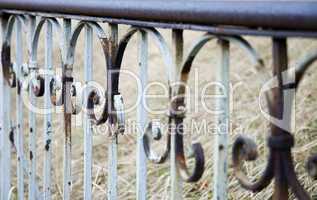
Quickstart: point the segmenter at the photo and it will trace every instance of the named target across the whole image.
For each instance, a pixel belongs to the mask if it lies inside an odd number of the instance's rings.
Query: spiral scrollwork
[[[176,127],[181,127],[176,129],[177,133],[177,140],[180,144],[177,147],[177,159],[181,174],[184,180],[187,180],[188,182],[197,181],[202,176],[204,169],[204,156],[202,147],[200,143],[196,143],[192,144],[192,151],[196,161],[193,173],[189,174],[186,164],[186,160],[184,155],[183,142],[183,131],[182,127],[184,115],[185,113],[182,111],[185,106],[184,95],[185,97],[185,91],[184,84],[181,84],[177,91],[176,100],[174,104],[174,110],[175,110],[181,113],[173,116],[176,123]],[[194,60],[196,56],[204,45],[211,40],[216,39],[226,40],[230,42],[236,43],[244,49],[250,55],[252,59],[255,63],[258,69],[263,69],[263,62],[262,60],[248,42],[241,37],[235,36],[217,36],[205,34],[196,42],[189,52],[182,65],[180,79],[182,83],[187,83],[190,71]]]
[[[8,84],[11,88],[15,88],[17,85],[17,79],[15,69],[16,68],[15,63],[12,63],[11,58],[11,39],[14,26],[15,23],[21,23],[19,24],[24,25],[26,24],[26,20],[24,16],[20,15],[11,15],[9,16],[2,16],[8,18],[4,33],[4,40],[2,44],[1,51],[2,72],[4,77]]]
[[[39,75],[35,75],[37,76],[35,77],[31,80],[31,85],[30,83],[33,92],[36,97],[42,97],[44,95],[45,89],[44,79],[43,76]]]
[[[255,182],[249,181],[247,177],[242,170],[242,162],[243,160],[248,161],[253,161],[257,159],[258,155],[256,143],[251,139],[247,137],[243,136],[239,136],[235,141],[233,145],[232,158],[233,162],[233,166],[236,178],[238,179],[241,186],[245,188],[254,192],[260,191],[269,185],[273,177],[273,168],[271,164],[273,158],[270,154],[268,164],[261,177],[258,181]]]
[[[166,149],[162,155],[158,156],[158,152],[157,154],[151,147],[152,140],[157,141],[159,141],[160,140],[162,136],[161,129],[159,122],[158,122],[153,121],[149,122],[145,130],[143,137],[143,142],[145,153],[150,161],[157,164],[164,163],[167,158],[169,154],[170,146],[170,137],[168,137],[168,139]],[[168,135],[170,135],[170,128],[168,131]]]
[[[195,182],[199,180],[203,174],[205,162],[204,153],[201,143],[192,143],[190,151],[191,151],[191,157],[195,157],[195,162],[193,170],[194,171],[190,171],[186,163],[186,159],[185,154],[183,137],[184,133],[183,127],[184,127],[183,123],[185,117],[186,109],[184,99],[184,95],[181,95],[181,97],[176,97],[172,103],[171,118],[175,125],[176,149],[176,160],[180,174],[183,180],[187,182]]]
[[[153,37],[157,44],[163,56],[163,58],[166,68],[167,72],[170,72],[169,66],[172,66],[171,58],[169,54],[169,50],[167,45],[163,38],[158,31],[152,28],[131,27],[127,32],[121,39],[118,46],[115,56],[114,62],[116,67],[115,71],[112,72],[113,77],[112,78],[113,82],[112,83],[114,91],[115,93],[118,89],[119,74],[118,72],[121,67],[123,57],[127,46],[130,40],[137,32],[142,31],[147,33]],[[151,149],[151,143],[152,133],[151,135],[153,125],[152,122],[149,122],[147,127],[143,136],[143,143],[146,154],[149,160],[155,163],[163,163],[168,157],[169,152],[170,148],[170,133],[167,134],[167,144],[163,154],[159,156]],[[171,77],[172,76],[168,73],[168,79],[170,83]],[[160,127],[156,127],[156,131],[161,132]],[[156,138],[157,140],[161,138]]]
[[[60,77],[58,76],[56,76],[52,78],[50,82],[50,95],[51,103],[55,106],[62,106],[63,102],[62,101],[62,81]]]
[[[268,104],[268,108],[272,121],[270,121],[271,133],[268,139],[269,154],[268,163],[260,178],[255,182],[249,181],[247,177],[241,170],[241,161],[244,160],[248,161],[256,159],[256,145],[252,140],[241,136],[237,138],[233,145],[233,163],[235,174],[241,185],[245,188],[254,192],[260,191],[267,187],[273,178],[275,179],[275,184],[273,196],[274,199],[284,199],[288,198],[288,188],[290,188],[298,199],[311,199],[298,180],[295,171],[291,153],[291,149],[294,145],[294,138],[287,129],[290,125],[290,120],[286,117],[284,119],[285,106],[289,106],[285,109],[291,109],[290,106],[293,101],[294,96],[292,96],[288,104],[285,102],[284,95],[284,90],[292,89],[297,87],[305,71],[315,58],[316,60],[316,55],[310,56],[305,60],[295,69],[295,74],[292,70],[286,71],[288,62],[287,57],[287,44],[285,38],[273,38],[273,75],[276,76],[278,85],[270,89],[266,94]],[[315,166],[314,159],[310,159],[307,167],[314,177],[314,168]],[[274,123],[274,120],[280,120],[279,123]],[[282,75],[285,70],[287,75]],[[291,79],[295,82],[288,83]]]
[[[295,74],[293,70],[292,72],[291,70],[287,77],[294,78],[293,76],[295,75],[295,89],[297,90],[301,81],[302,80],[305,73],[313,63],[317,61],[317,52],[315,49],[315,51],[311,53],[300,62],[299,63],[296,67],[295,70]],[[307,162],[306,164],[306,168],[308,172],[308,173],[313,179],[317,180],[317,154],[316,154],[309,157]]]

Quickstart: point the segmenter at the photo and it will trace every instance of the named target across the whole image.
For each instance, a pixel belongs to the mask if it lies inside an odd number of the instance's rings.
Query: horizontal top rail
[[[171,23],[179,23],[205,25],[222,25],[272,29],[298,30],[313,31],[317,30],[317,1],[244,1],[240,0],[232,1],[215,1],[207,0],[203,1],[187,0],[171,0],[169,1],[161,0],[78,0],[74,1],[68,0],[0,0],[0,9],[11,9],[38,12],[45,12],[78,15],[136,20]]]

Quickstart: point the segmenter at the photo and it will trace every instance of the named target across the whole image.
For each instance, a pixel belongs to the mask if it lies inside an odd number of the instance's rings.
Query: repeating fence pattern
[[[315,37],[317,32],[305,31],[264,31],[236,29],[228,29],[213,31],[207,27],[206,33],[201,36],[185,54],[184,49],[183,28],[204,29],[199,26],[173,25],[150,22],[133,22],[89,17],[5,10],[1,17],[2,44],[1,49],[0,114],[1,167],[0,200],[12,199],[13,190],[17,189],[18,199],[22,200],[28,193],[28,199],[51,199],[52,193],[52,131],[52,115],[47,111],[44,116],[43,129],[44,142],[43,187],[39,187],[36,176],[37,156],[36,137],[42,133],[37,132],[36,113],[31,108],[25,117],[22,93],[27,92],[30,105],[35,106],[37,97],[43,97],[45,109],[49,110],[55,106],[63,106],[64,156],[63,199],[70,199],[72,183],[72,117],[85,109],[83,124],[84,134],[84,200],[92,199],[92,143],[93,127],[106,123],[112,128],[108,140],[108,199],[117,199],[117,151],[118,137],[125,132],[124,105],[119,89],[119,80],[121,64],[127,45],[133,36],[139,36],[139,50],[138,60],[140,71],[141,88],[144,89],[148,81],[148,37],[153,38],[161,53],[166,69],[169,86],[169,104],[167,141],[163,154],[159,155],[151,146],[152,142],[161,139],[162,131],[158,122],[150,121],[142,102],[137,110],[137,120],[144,129],[138,133],[137,148],[137,187],[136,195],[138,200],[147,199],[147,161],[157,164],[167,162],[169,157],[170,167],[171,200],[182,199],[183,182],[195,182],[200,179],[205,169],[205,160],[210,157],[205,155],[201,144],[195,141],[191,146],[190,155],[195,161],[193,170],[189,169],[184,146],[183,125],[186,114],[186,90],[185,85],[189,79],[193,61],[205,44],[212,40],[218,40],[221,51],[221,61],[217,71],[217,78],[226,91],[229,91],[230,44],[236,44],[244,50],[254,63],[255,69],[260,73],[264,66],[262,59],[248,41],[239,34],[258,34],[272,37],[273,75],[277,77],[276,86],[265,93],[270,115],[281,120],[287,110],[292,110],[291,104],[284,102],[285,90],[297,88],[306,70],[317,58],[317,53],[313,52],[290,73],[283,73],[288,68],[287,49],[287,36],[297,36]],[[235,175],[242,187],[253,192],[261,191],[270,184],[273,177],[275,181],[273,199],[288,199],[290,188],[298,199],[307,199],[311,198],[298,181],[295,173],[291,152],[294,141],[292,134],[282,127],[290,127],[291,119],[281,121],[283,126],[271,122],[268,140],[269,154],[268,163],[261,178],[254,182],[250,181],[243,171],[242,162],[257,159],[257,145],[247,136],[239,136],[234,143],[232,158]],[[225,127],[217,133],[214,148],[214,168],[213,193],[214,199],[227,199],[228,137],[229,131],[229,92],[217,102],[217,108],[224,111],[218,118],[218,125]],[[107,76],[107,88],[103,94],[88,84],[93,80],[93,37],[97,37],[101,44],[106,62]],[[73,80],[75,52],[80,34],[84,34],[84,76],[85,88],[81,95]],[[53,71],[53,43],[59,43],[62,75],[42,73],[42,70]],[[40,32],[45,32],[45,62],[43,67],[38,64],[38,53]],[[172,28],[172,51],[159,31],[154,28],[155,25]],[[17,162],[17,184],[12,182],[12,165],[12,147],[16,148]],[[316,179],[317,155],[310,157],[307,166],[310,175]],[[22,33],[27,32],[28,63],[23,63]],[[118,26],[120,22],[133,25],[121,38],[118,35]],[[24,152],[24,138],[27,134],[29,141],[28,151]],[[103,112],[99,117],[95,111],[96,106],[103,106]],[[15,59],[11,55],[11,48],[13,39],[15,43]],[[12,105],[11,89],[15,91],[16,104]],[[107,32],[99,24],[109,22]],[[75,26],[71,25],[73,19],[80,20]],[[28,127],[23,127],[24,119],[28,119]],[[12,115],[16,115],[16,122],[11,122]],[[82,100],[82,106],[76,99]],[[14,28],[16,34],[12,35]],[[12,112],[14,106],[16,113]]]

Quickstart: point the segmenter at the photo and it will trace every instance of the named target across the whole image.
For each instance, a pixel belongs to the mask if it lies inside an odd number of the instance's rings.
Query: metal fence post
[[[138,56],[139,62],[139,71],[141,86],[140,91],[138,91],[140,99],[140,103],[137,109],[137,122],[138,128],[137,133],[138,131],[137,138],[137,159],[136,163],[137,169],[137,200],[145,200],[147,192],[147,170],[146,161],[147,161],[144,149],[143,142],[143,136],[146,126],[148,118],[146,109],[145,108],[146,101],[144,92],[147,84],[148,78],[148,36],[146,32],[140,30],[139,35],[139,51]]]
[[[182,195],[183,185],[181,177],[178,170],[176,158],[176,138],[177,138],[174,132],[171,132],[171,161],[170,159],[171,165],[171,199],[174,200],[178,200],[183,199]],[[176,69],[174,69],[173,80],[173,82],[178,81],[178,77],[180,73],[180,70],[183,59],[183,31],[181,30],[174,30],[176,29],[172,30],[173,56],[175,60],[175,65]]]
[[[111,133],[111,136],[109,137],[108,150],[108,200],[116,200],[117,198],[117,175],[118,177],[117,168],[117,151],[118,137],[117,133]],[[109,40],[111,41],[110,44],[109,48],[111,48],[111,53],[110,57],[112,60],[112,65],[113,63],[115,50],[117,46],[118,42],[118,25],[116,24],[109,24],[110,32],[110,36]],[[111,80],[107,80],[109,85],[110,81]],[[111,122],[109,125],[112,126]],[[112,128],[109,129],[112,130]],[[109,75],[108,78],[110,77]]]
[[[64,112],[64,129],[65,133],[64,154],[64,163],[63,161],[64,167],[63,189],[63,199],[65,200],[69,200],[70,198],[70,193],[72,181],[71,174],[71,125],[72,107],[70,98],[71,94],[70,95],[71,89],[71,83],[67,82],[63,82],[64,102],[64,106],[63,104]],[[66,56],[69,47],[69,43],[71,35],[71,20],[69,19],[65,19],[63,20],[64,32],[64,44],[65,48],[64,55],[64,66],[65,68]],[[63,72],[63,78],[67,78],[65,72]],[[63,69],[63,71],[67,70]],[[69,74],[67,74],[68,78]]]
[[[227,199],[227,179],[228,159],[227,155],[228,141],[229,127],[230,121],[229,117],[230,113],[229,104],[229,93],[230,95],[229,86],[229,60],[230,56],[229,51],[229,42],[225,40],[220,39],[219,41],[221,49],[221,61],[220,65],[217,70],[217,75],[219,86],[222,90],[222,94],[223,98],[217,98],[217,111],[219,111],[218,120],[218,126],[215,140],[214,157],[214,193],[214,200],[223,200]]]
[[[16,101],[16,135],[17,141],[16,139],[17,157],[18,164],[17,167],[17,174],[18,182],[17,186],[18,194],[18,198],[19,200],[23,200],[24,198],[24,171],[23,167],[24,161],[23,137],[24,139],[23,132],[23,103],[21,93],[21,86],[22,82],[21,78],[22,74],[23,57],[22,36],[22,25],[20,20],[17,20],[15,24],[16,26],[16,67],[15,71],[16,75],[17,87],[16,96],[17,94]]]
[[[43,187],[44,193],[44,199],[49,200],[51,199],[51,158],[52,148],[51,150],[52,136],[53,131],[52,128],[52,119],[51,110],[52,106],[50,98],[50,94],[48,88],[50,88],[50,84],[52,76],[50,73],[52,69],[53,46],[52,33],[52,26],[51,22],[47,21],[46,25],[45,44],[45,65],[44,84],[46,89],[44,93],[44,105],[45,109],[44,122],[44,133],[43,131],[44,139],[44,183]]]
[[[92,138],[92,128],[91,119],[89,119],[88,114],[88,113],[84,113],[84,199],[86,200],[90,200],[92,197],[92,147],[93,143]],[[93,65],[93,30],[90,26],[86,26],[85,29],[85,45],[84,50],[85,48],[84,61],[84,68],[85,72],[84,73],[85,85],[85,89],[83,97],[84,97],[84,104],[86,108],[87,106],[88,97],[89,83],[92,79]]]
[[[8,199],[8,196],[11,185],[11,149],[10,134],[12,130],[11,127],[11,123],[10,119],[11,117],[10,112],[11,102],[10,87],[8,83],[3,75],[3,64],[1,61],[1,69],[0,96],[1,102],[0,109],[1,107],[0,114],[0,118],[2,122],[1,129],[1,145],[2,149],[1,156],[1,176],[2,174],[1,181],[1,199]],[[7,20],[6,16],[1,18],[2,26],[2,46],[5,39]]]
[[[36,190],[35,186],[36,182],[36,133],[36,127],[35,114],[31,108],[28,113],[29,117],[29,162],[30,160],[29,168],[28,173],[29,171],[29,190],[28,188],[29,195],[27,199],[32,200],[36,199]],[[29,23],[29,31],[28,40],[29,46],[28,50],[29,54],[29,58],[31,58],[33,36],[35,29],[36,19],[34,16],[30,16]],[[36,102],[34,93],[33,92],[32,87],[29,87],[28,92],[29,96],[30,104],[36,106]],[[29,69],[29,73],[31,77],[34,72],[34,69],[30,60],[28,64]]]

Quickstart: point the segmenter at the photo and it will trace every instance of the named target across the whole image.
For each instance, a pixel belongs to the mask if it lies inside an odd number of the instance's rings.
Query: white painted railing
[[[169,158],[170,166],[170,199],[177,200],[184,198],[183,189],[185,182],[198,182],[205,170],[205,159],[213,159],[213,180],[211,189],[215,200],[224,200],[228,198],[228,136],[230,132],[230,88],[229,84],[230,44],[236,44],[246,51],[258,69],[263,68],[263,61],[249,43],[239,35],[243,34],[268,35],[273,38],[275,68],[273,73],[281,75],[281,65],[285,62],[284,38],[297,34],[312,37],[317,35],[314,31],[302,32],[249,29],[229,28],[218,29],[212,26],[207,26],[145,21],[111,18],[23,11],[4,9],[1,19],[1,35],[0,120],[0,200],[19,199],[53,199],[52,171],[54,167],[52,144],[54,140],[54,133],[63,131],[64,144],[57,144],[64,147],[63,162],[63,177],[62,198],[66,200],[71,199],[73,180],[72,119],[81,112],[83,116],[83,145],[84,149],[83,160],[83,200],[93,199],[93,140],[94,128],[106,123],[109,127],[109,137],[104,138],[108,146],[107,165],[107,199],[111,200],[118,199],[118,142],[125,127],[125,110],[121,94],[126,91],[119,91],[119,79],[121,63],[128,43],[133,36],[138,35],[138,59],[140,90],[138,96],[141,100],[137,108],[137,122],[138,126],[136,152],[136,199],[141,200],[148,199],[148,169],[149,161],[155,164],[165,163]],[[185,147],[183,135],[185,131],[183,127],[186,114],[186,86],[194,59],[205,44],[214,39],[218,40],[221,51],[220,65],[216,68],[217,82],[221,86],[220,90],[225,91],[218,100],[216,109],[221,111],[217,116],[219,129],[216,135],[213,154],[204,152],[200,143],[192,143],[189,158],[194,160],[194,169],[190,169],[186,160]],[[164,62],[169,92],[168,128],[166,132],[167,142],[163,154],[159,155],[150,147],[153,141],[160,140],[163,130],[158,122],[152,121],[145,107],[147,103],[144,94],[149,79],[148,58],[149,43],[150,39],[154,40],[159,49]],[[287,188],[291,187],[299,198],[305,199],[309,197],[299,184],[292,185],[291,180],[283,181],[287,176],[281,172],[273,172],[283,164],[292,173],[293,167],[289,164],[290,160],[277,164],[269,163],[264,178],[254,184],[248,181],[241,171],[240,159],[255,159],[255,145],[251,140],[240,137],[234,145],[233,160],[236,175],[242,186],[253,191],[262,190],[274,176],[282,176],[274,195],[276,199],[284,199],[288,197]],[[91,84],[94,78],[93,54],[96,48],[92,45],[95,37],[99,40],[106,60],[106,76],[105,91],[98,91]],[[81,90],[74,83],[74,75],[75,49],[80,50],[78,43],[80,33],[84,35],[84,86]],[[279,149],[276,145],[277,140],[289,151],[292,139],[272,135],[269,140],[269,146],[277,160],[282,159]],[[207,31],[193,45],[191,49],[184,49],[184,37],[183,32],[187,29],[194,29],[198,31]],[[60,121],[64,128],[53,127],[53,116],[50,111],[57,106],[63,107],[63,116]],[[40,66],[38,60],[40,35],[43,31],[45,40],[44,67]],[[155,26],[171,29],[172,42],[170,47]],[[61,66],[53,67],[53,44],[58,44],[61,61]],[[38,97],[43,97],[44,108],[43,112],[44,120],[42,124],[38,121],[37,102]],[[299,68],[298,73],[303,72],[316,58],[315,53]],[[45,146],[40,148],[43,152],[43,163],[39,163],[38,138],[43,138]],[[119,38],[119,24],[131,24],[131,28]],[[277,101],[269,104],[272,113],[277,112],[274,105],[280,106]],[[95,112],[96,105],[104,109],[100,117]],[[54,72],[60,67],[62,72],[61,77]],[[10,55],[14,40],[15,56]],[[37,171],[37,165],[43,165],[43,172]],[[32,106],[27,106],[24,101],[24,95]],[[279,132],[279,130],[272,123],[272,130]],[[29,55],[22,55],[25,47]],[[109,25],[104,31],[104,24]],[[270,166],[279,166],[275,169]],[[310,163],[315,163],[313,158]],[[24,62],[26,56],[28,61]],[[15,177],[13,171],[17,172]]]

